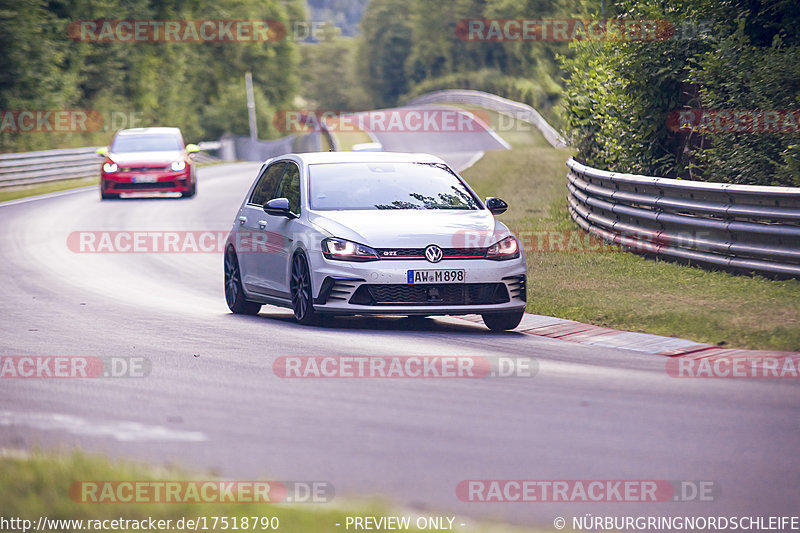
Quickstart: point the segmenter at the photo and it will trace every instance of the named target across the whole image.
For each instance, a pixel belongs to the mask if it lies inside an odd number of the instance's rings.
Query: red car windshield
[[[110,151],[115,153],[136,152],[165,151],[177,151],[183,148],[180,138],[174,135],[153,134],[155,135],[127,135],[117,136],[113,142]]]

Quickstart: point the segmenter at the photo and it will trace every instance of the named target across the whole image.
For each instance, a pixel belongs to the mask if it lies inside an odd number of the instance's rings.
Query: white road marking
[[[456,171],[461,173],[468,169],[478,162],[485,154],[484,150],[475,153],[473,157],[461,168]]]
[[[203,442],[207,440],[206,434],[200,432],[177,430],[162,426],[150,425],[127,421],[91,421],[77,416],[54,413],[23,413],[8,411],[0,411],[0,427],[9,427],[20,426],[45,431],[65,431],[71,434],[81,436],[110,437],[116,440],[125,442],[144,441],[160,441]]]
[[[4,202],[0,202],[0,208],[15,205],[46,199],[86,192],[93,190],[97,190],[98,186],[96,185],[89,185],[91,186],[82,187],[49,193],[31,196]]]

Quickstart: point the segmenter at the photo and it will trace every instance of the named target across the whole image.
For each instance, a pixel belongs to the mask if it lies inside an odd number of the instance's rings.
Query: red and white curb
[[[621,349],[660,356],[699,359],[726,357],[734,357],[791,358],[800,364],[800,352],[733,349],[700,343],[684,339],[641,333],[624,331],[563,319],[526,313],[521,323],[514,331],[526,334],[545,337],[582,344]],[[473,322],[482,322],[480,315],[467,315],[460,318]]]

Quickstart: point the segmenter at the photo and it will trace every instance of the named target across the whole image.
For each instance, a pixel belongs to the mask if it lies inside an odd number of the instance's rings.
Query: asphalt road
[[[72,252],[66,241],[73,231],[128,230],[227,230],[258,164],[231,164],[201,168],[199,193],[195,199],[134,199],[101,202],[95,189],[0,206],[0,355],[144,356],[153,363],[150,377],[107,379],[5,379],[0,382],[0,448],[86,449],[212,472],[234,479],[326,480],[335,486],[337,500],[381,496],[401,506],[458,513],[460,523],[486,516],[526,524],[551,524],[555,515],[659,515],[796,514],[800,476],[797,384],[787,380],[689,380],[668,377],[663,357],[575,344],[517,333],[491,334],[480,325],[446,317],[418,325],[400,318],[348,318],[314,329],[294,324],[288,311],[265,306],[259,317],[235,317],[226,310],[222,288],[222,258],[220,253],[150,254],[89,254]],[[280,379],[272,373],[273,359],[289,355],[456,355],[532,357],[540,364],[536,377],[471,380]],[[703,503],[464,503],[456,498],[456,484],[465,479],[612,479],[714,480],[719,490],[715,501]]]
[[[431,105],[394,108],[360,114],[367,116],[361,120],[365,126],[374,125],[373,117],[381,119],[377,124],[383,124],[384,128],[378,127],[370,131],[371,137],[381,143],[385,151],[404,152],[422,152],[436,154],[447,162],[451,167],[460,172],[472,165],[481,157],[486,150],[501,150],[510,149],[510,145],[498,135],[478,116],[451,106]],[[423,118],[415,121],[410,119],[410,113],[416,113]],[[393,126],[392,117],[397,119]],[[418,127],[419,131],[408,129]]]

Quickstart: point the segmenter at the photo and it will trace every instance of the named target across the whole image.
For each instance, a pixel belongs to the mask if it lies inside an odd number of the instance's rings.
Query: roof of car
[[[359,152],[346,151],[342,152],[318,152],[290,154],[300,159],[307,164],[338,163],[377,162],[407,162],[430,163],[444,163],[444,161],[438,157],[429,154],[419,153],[383,152]]]
[[[148,127],[144,128],[133,128],[120,130],[117,134],[120,135],[163,134],[169,134],[180,135],[180,129],[173,127]]]

